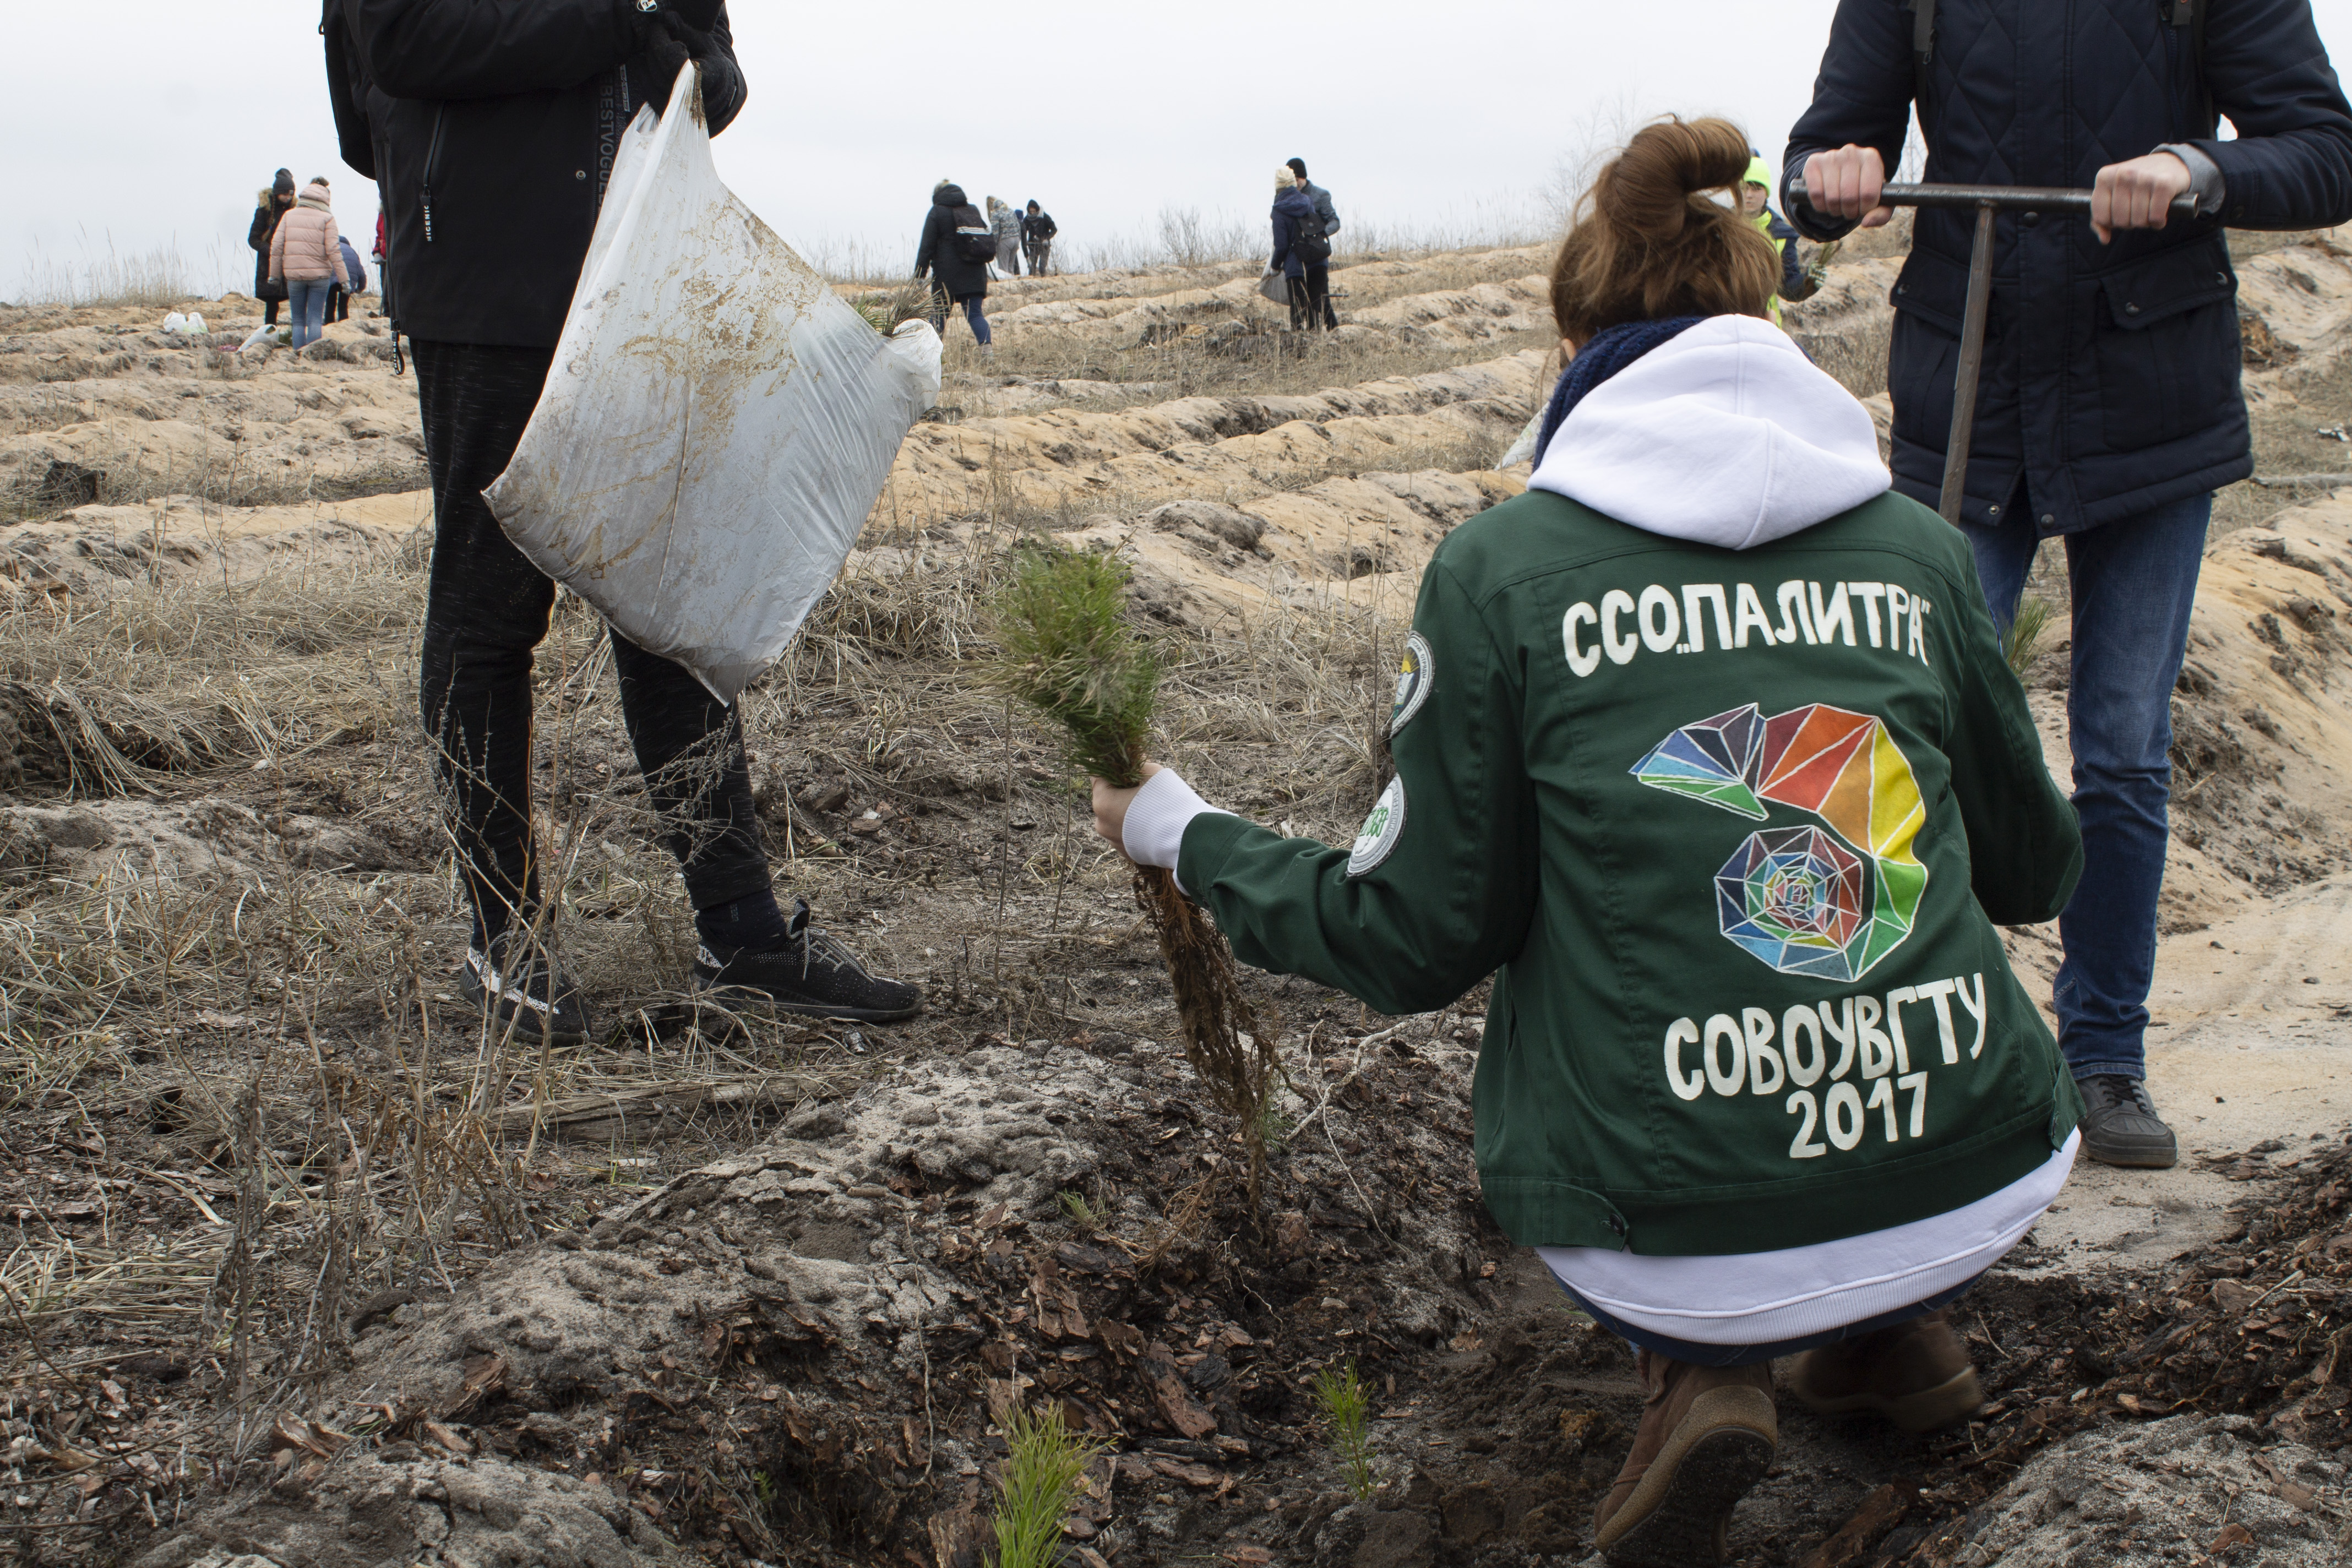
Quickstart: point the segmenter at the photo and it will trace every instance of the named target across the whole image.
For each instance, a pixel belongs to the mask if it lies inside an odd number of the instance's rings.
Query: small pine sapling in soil
[[[995,1568],[1052,1568],[1061,1559],[1063,1526],[1076,1485],[1086,1470],[1106,1450],[1101,1443],[1070,1433],[1059,1402],[1049,1402],[1037,1415],[1015,1405],[1002,1421],[1008,1451],[1003,1472],[1003,1491],[992,1521],[996,1545]]]
[[[1162,668],[1156,651],[1129,623],[1126,605],[1129,569],[1113,556],[1035,545],[1023,551],[995,607],[1001,649],[997,675],[1002,687],[1064,731],[1069,761],[1076,768],[1122,788],[1139,784]],[[1249,1159],[1249,1198],[1256,1205],[1264,1171],[1265,1115],[1277,1068],[1271,1026],[1262,1024],[1242,994],[1229,947],[1201,910],[1183,896],[1166,868],[1137,868],[1134,882],[1137,901],[1158,939],[1169,971],[1188,1058],[1217,1107],[1238,1117]]]
[[[1369,1391],[1361,1382],[1353,1360],[1343,1367],[1327,1365],[1317,1373],[1312,1386],[1313,1398],[1330,1428],[1332,1445],[1346,1470],[1349,1491],[1359,1500],[1370,1499],[1375,1487],[1368,1434]]]

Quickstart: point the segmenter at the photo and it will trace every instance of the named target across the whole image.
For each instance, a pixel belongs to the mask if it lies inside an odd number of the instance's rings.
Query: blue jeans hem
[[[2072,1076],[2078,1081],[2095,1076],[2118,1076],[2136,1080],[2145,1080],[2147,1075],[2144,1061],[2122,1060],[2102,1062],[2078,1063],[2070,1060],[2068,1066]]]

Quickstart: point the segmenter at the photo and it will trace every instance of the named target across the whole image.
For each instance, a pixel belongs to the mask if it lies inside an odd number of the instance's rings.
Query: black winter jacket
[[[258,195],[256,211],[249,226],[248,245],[257,252],[255,298],[259,299],[268,281],[269,252],[277,224],[295,203],[291,195],[280,202],[269,189],[264,188]]]
[[[2211,157],[2227,182],[2222,213],[2157,230],[2122,231],[2103,247],[2082,216],[2006,215],[1997,221],[1994,287],[1963,516],[1981,525],[2009,501],[2021,470],[2042,533],[2094,528],[2244,478],[2252,471],[2231,266],[2221,228],[2318,228],[2352,219],[2352,115],[2304,0],[2209,0],[2203,83],[2239,139],[2221,142],[2205,122],[2190,32],[2153,0],[1938,0],[1923,124],[1927,181],[2089,187],[2102,166],[2188,142]],[[1896,312],[1889,368],[1896,489],[1931,505],[1940,492],[1973,221],[1967,211],[1923,211],[1893,299]],[[1900,158],[1915,83],[1911,13],[1903,0],[1841,0],[1810,108],[1790,133],[1782,190],[1801,180],[1806,155],[1853,142],[1877,148],[1890,171]],[[1826,240],[1851,229],[1790,195],[1786,213],[1806,235]]]
[[[988,291],[988,262],[963,259],[954,249],[954,233],[958,226],[956,210],[970,204],[961,185],[950,184],[937,187],[924,222],[913,276],[931,276],[937,287],[957,301],[974,296],[984,297]]]
[[[1276,199],[1271,209],[1273,252],[1269,266],[1284,272],[1287,278],[1304,278],[1306,260],[1297,250],[1296,240],[1321,226],[1311,196],[1295,187],[1281,193]]]
[[[345,163],[378,182],[390,223],[384,282],[403,329],[420,340],[552,348],[561,333],[622,132],[641,105],[666,106],[674,77],[646,52],[669,39],[631,0],[324,0],[328,79]],[[724,10],[709,36],[717,52],[702,62],[704,110],[713,134],[731,121],[746,99]]]

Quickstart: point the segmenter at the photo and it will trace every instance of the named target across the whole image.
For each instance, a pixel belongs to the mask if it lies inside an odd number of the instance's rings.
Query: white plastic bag
[[[164,333],[177,335],[185,332],[188,329],[187,317],[177,311],[168,312],[162,324],[162,330]]]
[[[591,603],[625,637],[683,665],[728,703],[776,658],[838,571],[877,497],[907,429],[939,399],[940,340],[927,321],[910,321],[885,339],[722,184],[714,168],[691,65],[675,84],[665,116],[643,110],[625,133],[544,391],[509,465],[484,496],[511,540],[537,566]]]
[[[1268,267],[1259,280],[1258,290],[1264,298],[1278,305],[1288,305],[1290,299],[1288,279],[1282,270]]]

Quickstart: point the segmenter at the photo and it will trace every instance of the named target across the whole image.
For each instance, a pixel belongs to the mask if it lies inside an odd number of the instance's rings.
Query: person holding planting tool
[[[1170,868],[1247,963],[1333,985],[1392,1016],[1441,1008],[1496,971],[1474,1093],[1478,1173],[1488,1210],[1596,1320],[1634,1343],[1649,1401],[1622,1471],[1597,1513],[1598,1545],[1618,1565],[1718,1562],[1734,1506],[1772,1460],[1778,1438],[1769,1360],[1795,1353],[1794,1390],[1818,1410],[1879,1414],[1913,1431],[1961,1421],[1980,1401],[1978,1379],[1941,1310],[2035,1223],[2071,1170],[2081,1103],[2047,1027],[2008,967],[1996,926],[2052,919],[2081,870],[2074,814],[2054,786],[1962,541],[1927,509],[1890,489],[1868,413],[1768,320],[1781,266],[1771,241],[1729,204],[1749,166],[1745,135],[1721,120],[1666,121],[1644,128],[1600,174],[1552,268],[1551,300],[1570,363],[1547,407],[1530,489],[1455,529],[1424,571],[1388,727],[1396,772],[1349,847],[1285,837],[1209,805],[1170,769],[1145,765],[1140,788],[1095,785],[1097,829],[1139,865]]]
[[[2065,956],[2053,985],[2062,1048],[2087,1101],[2084,1152],[2112,1165],[2170,1167],[2178,1144],[2146,1089],[2145,1035],[2168,837],[2171,690],[2180,671],[2213,491],[2252,472],[2231,259],[2222,228],[2321,228],[2352,219],[2352,115],[2304,0],[2100,0],[2068,7],[2007,0],[1841,0],[1810,108],[1791,132],[1782,178],[1788,217],[1807,237],[1826,241],[1889,219],[1880,191],[1900,157],[1915,103],[1928,149],[1929,184],[2092,188],[2088,223],[2034,209],[1999,216],[1992,237],[1990,303],[1958,518],[1997,622],[2011,626],[2042,540],[2064,538],[2073,611],[2068,720],[2086,870],[2061,924]],[[1932,503],[1945,475],[1971,250],[1969,211],[1923,208],[1899,282],[1889,364],[1895,489]],[[2227,115],[2237,136],[2219,140],[2216,116]],[[2194,217],[2169,210],[2193,195]]]

